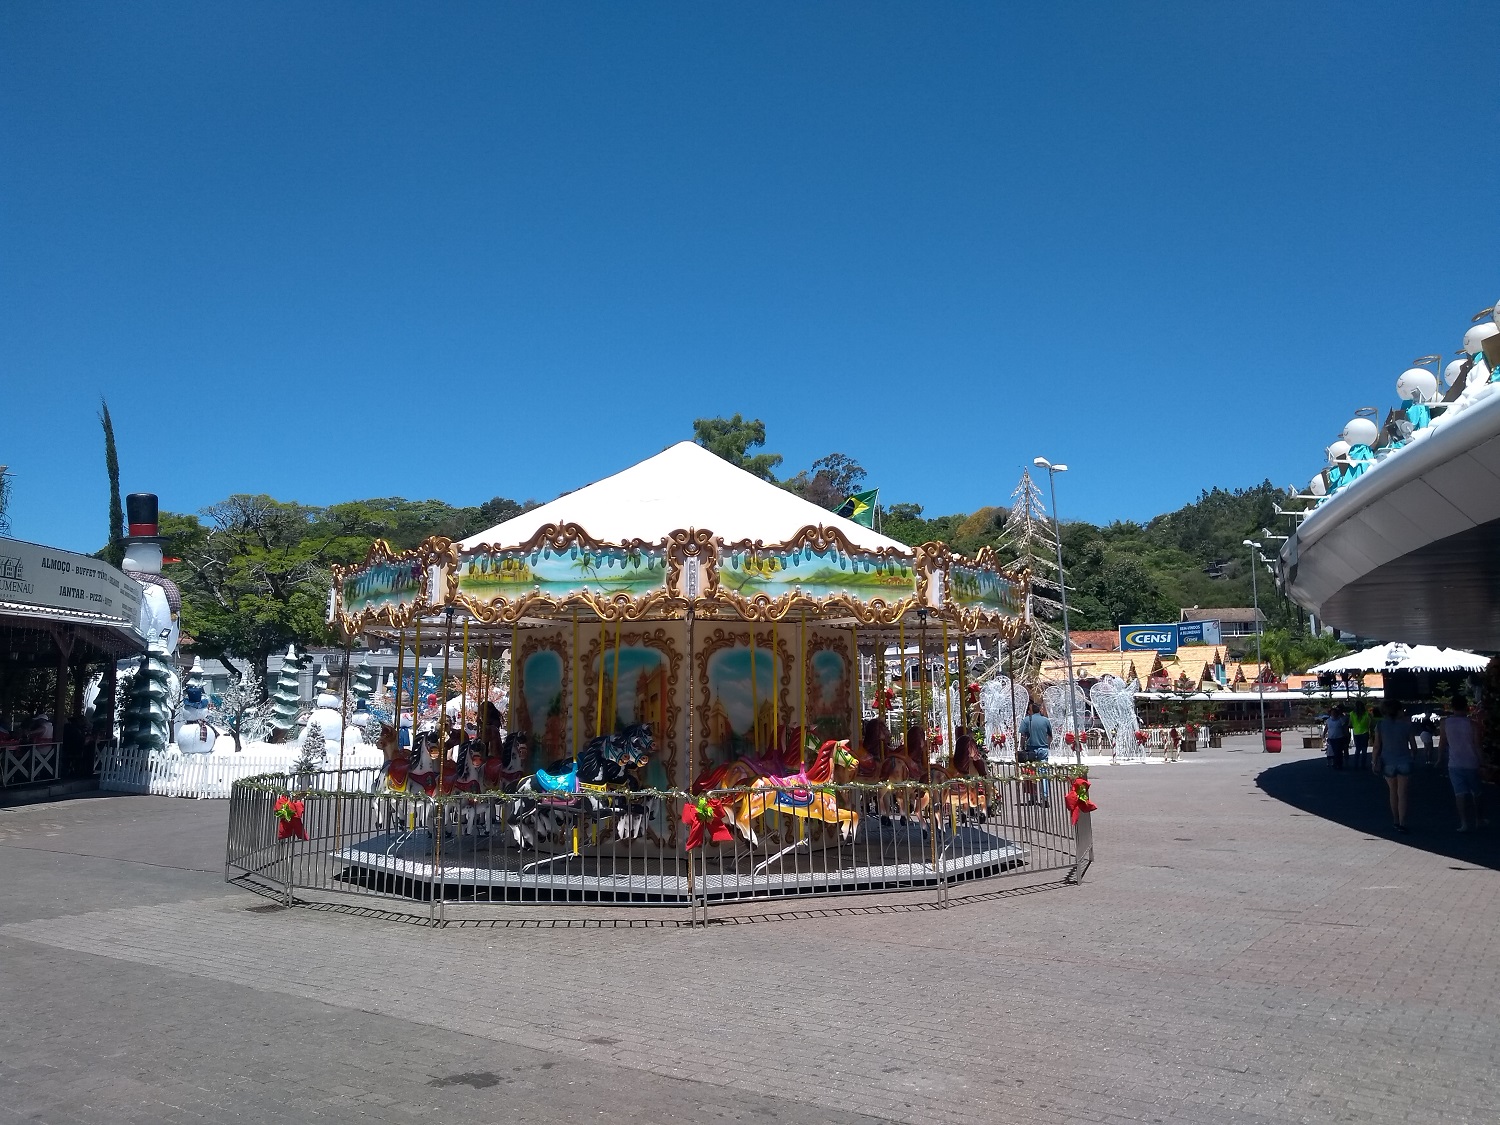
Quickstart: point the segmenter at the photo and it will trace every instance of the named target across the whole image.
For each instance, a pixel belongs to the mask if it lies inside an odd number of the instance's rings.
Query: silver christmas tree
[[[1060,588],[1057,559],[1057,530],[1047,515],[1041,492],[1027,469],[1012,494],[1012,507],[1003,529],[1001,551],[1014,559],[1015,565],[1031,571],[1030,628],[1017,644],[1014,651],[1016,678],[1026,683],[1035,684],[1042,662],[1062,659],[1062,632],[1054,623],[1061,618]]]

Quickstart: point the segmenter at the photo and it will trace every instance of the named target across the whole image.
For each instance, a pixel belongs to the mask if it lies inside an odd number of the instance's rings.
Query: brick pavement
[[[1438,846],[1440,799],[1431,826],[1399,842],[1267,794],[1333,793],[1332,808],[1380,808],[1376,779],[1319,775],[1308,755],[1208,752],[1178,765],[1096,769],[1096,863],[1082,887],[981,896],[952,908],[782,914],[781,921],[689,929],[424,928],[320,911],[275,909],[218,881],[225,805],[135,798],[0,810],[0,962],[7,1016],[0,1023],[0,1121],[406,1121],[429,1113],[474,1120],[654,1119],[1003,1122],[1491,1121],[1497,1117],[1491,1062],[1500,1046],[1500,992],[1487,938],[1500,918],[1500,882],[1492,837],[1458,860]],[[568,917],[561,907],[506,912],[500,917]]]

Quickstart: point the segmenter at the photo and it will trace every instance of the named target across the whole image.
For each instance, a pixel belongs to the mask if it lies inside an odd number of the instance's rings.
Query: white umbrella
[[[1488,658],[1461,650],[1449,649],[1423,645],[1409,646],[1399,643],[1388,643],[1357,652],[1348,654],[1308,669],[1313,674],[1348,672],[1384,672],[1399,671],[1423,672],[1482,671],[1488,666]]]
[[[1397,643],[1387,643],[1354,653],[1350,653],[1310,668],[1309,672],[1313,674],[1348,672],[1383,672],[1393,668],[1407,655],[1407,646]]]
[[[1419,672],[1448,672],[1457,671],[1480,672],[1488,668],[1488,658],[1467,651],[1423,645],[1413,646],[1397,666],[1397,670]]]

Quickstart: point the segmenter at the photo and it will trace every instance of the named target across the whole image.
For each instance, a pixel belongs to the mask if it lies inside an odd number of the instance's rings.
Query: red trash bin
[[[1266,753],[1280,753],[1282,749],[1282,732],[1279,730],[1267,730],[1265,734],[1265,744],[1264,748]]]

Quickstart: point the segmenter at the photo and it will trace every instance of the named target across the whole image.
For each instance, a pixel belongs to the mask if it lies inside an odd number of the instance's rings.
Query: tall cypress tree
[[[109,528],[109,540],[104,552],[105,559],[118,568],[124,561],[124,515],[120,490],[118,457],[111,418],[106,401],[101,397],[101,422],[104,430],[106,463],[110,489]]]

